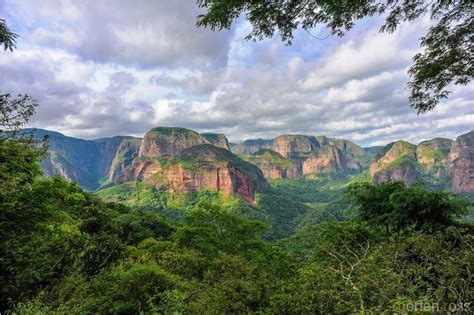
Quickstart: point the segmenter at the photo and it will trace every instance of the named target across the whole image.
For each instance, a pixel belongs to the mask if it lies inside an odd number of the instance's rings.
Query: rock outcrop
[[[242,155],[241,158],[257,166],[262,172],[265,177],[273,179],[277,178],[294,179],[300,178],[299,177],[296,165],[289,160],[285,158],[279,153],[269,149],[263,149],[258,151],[251,155]]]
[[[453,191],[474,193],[474,130],[457,137],[452,146],[449,158],[452,164],[452,187]]]
[[[296,172],[296,177],[313,176],[319,173],[357,173],[368,167],[371,161],[370,157],[362,148],[347,140],[341,139],[330,138],[323,136],[311,136],[290,134],[279,136],[272,140],[248,140],[232,148],[233,152],[238,152],[245,155],[245,159],[258,166],[265,169],[264,173],[267,177],[272,178],[280,177],[285,178],[290,178],[295,176],[294,172]],[[248,157],[261,149],[266,149],[271,148],[271,150],[278,153],[292,165],[294,170],[290,169],[286,171],[281,172],[271,167],[271,163],[269,163],[265,157]]]
[[[454,141],[442,138],[437,138],[427,141],[422,142],[416,146],[403,141],[398,141],[387,146],[378,154],[376,161],[370,166],[370,172],[373,177],[373,182],[377,184],[386,181],[403,181],[409,186],[419,180],[430,187],[441,189],[450,189],[461,192],[474,192],[474,131],[460,136]]]
[[[132,164],[132,161],[138,156],[140,148],[142,143],[142,139],[136,138],[124,139],[117,150],[114,158],[111,165],[108,175],[108,180],[113,181],[120,177],[120,175],[125,169],[127,167]]]
[[[208,141],[215,146],[223,148],[228,150],[231,151],[231,149],[228,140],[224,134],[210,133],[202,133],[201,135]]]
[[[296,179],[304,177],[316,177],[320,174],[341,174],[356,173],[368,168],[374,183],[398,179],[409,185],[421,180],[433,188],[451,189],[455,191],[474,193],[474,131],[460,136],[455,140],[437,138],[414,145],[404,141],[398,141],[383,147],[362,148],[347,140],[331,138],[323,136],[283,135],[271,140],[248,140],[232,147],[232,151],[242,153],[241,159],[230,152],[229,142],[223,134],[201,134],[185,128],[157,127],[147,132],[143,139],[121,136],[91,140],[86,140],[69,137],[56,132],[38,129],[35,137],[50,136],[48,157],[40,162],[45,176],[58,174],[67,179],[78,181],[81,186],[90,190],[98,189],[100,185],[131,180],[151,182],[170,191],[193,191],[205,188],[237,193],[248,200],[252,200],[256,190],[267,186],[263,177]]]
[[[174,156],[178,154],[183,150],[201,144],[209,144],[208,140],[200,134],[195,131],[189,129],[176,127],[158,127],[150,130],[145,134],[139,152],[139,156],[155,157],[164,156]]]
[[[272,145],[272,150],[282,155],[283,157],[288,158],[305,156],[309,155],[321,146],[319,144],[314,136],[296,135],[281,135],[274,139]]]
[[[369,167],[373,159],[363,148],[348,140],[332,138],[328,138],[328,144],[337,147],[341,152],[345,160],[346,164],[346,169],[354,172],[358,172]]]
[[[399,141],[395,142],[388,145],[382,150],[376,158],[376,161],[371,165],[369,170],[375,184],[390,180],[395,181],[402,181],[411,186],[418,177],[416,169],[416,146],[405,141]]]
[[[184,149],[177,155],[173,157],[147,157],[141,156],[135,159],[130,166],[123,171],[118,179],[122,181],[139,181],[151,184],[158,188],[173,192],[189,192],[207,189],[221,191],[226,194],[236,193],[251,203],[255,203],[254,199],[256,190],[266,189],[268,185],[260,169],[253,165],[240,159],[229,151],[209,144],[203,144]]]
[[[412,186],[419,178],[418,174],[415,168],[410,165],[401,165],[394,168],[389,168],[383,169],[377,172],[373,176],[373,184],[377,184],[388,181],[400,181],[404,182],[408,186]]]
[[[422,168],[424,172],[431,175],[439,178],[442,177],[449,177],[451,170],[449,157],[450,151],[454,140],[441,138],[436,138],[428,141],[424,141],[417,145],[416,150],[417,161]]]
[[[337,147],[329,145],[325,145],[315,149],[307,156],[301,158],[301,174],[304,176],[309,176],[317,174],[342,173],[347,171],[348,167],[345,160],[343,155]]]
[[[49,148],[48,157],[40,162],[43,172],[46,177],[50,177],[54,175],[59,175],[65,179],[77,181],[83,187],[90,190],[93,190],[99,187],[101,179],[107,176],[113,159],[120,144],[124,140],[132,137],[117,136],[110,138],[105,138],[94,140],[85,140],[66,136],[60,133],[36,128],[35,135],[36,139],[42,139],[45,135],[49,135]],[[32,129],[24,129],[27,134]]]

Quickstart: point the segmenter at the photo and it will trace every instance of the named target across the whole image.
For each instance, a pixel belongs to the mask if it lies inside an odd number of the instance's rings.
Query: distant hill
[[[157,127],[150,130],[141,138],[122,136],[92,140],[85,140],[66,136],[58,132],[36,129],[36,137],[40,138],[46,134],[50,136],[49,156],[40,164],[46,176],[58,174],[67,179],[78,181],[82,187],[92,190],[129,181],[146,182],[169,191],[185,192],[209,189],[238,194],[252,203],[256,192],[267,187],[265,179],[289,179],[316,178],[330,174],[337,175],[353,175],[365,173],[376,183],[391,180],[400,180],[409,185],[422,181],[430,187],[451,189],[462,192],[474,192],[473,157],[473,131],[458,137],[455,141],[438,137],[415,145],[401,140],[384,146],[363,148],[348,140],[327,137],[292,134],[281,135],[273,139],[247,140],[239,144],[230,143],[224,134],[200,133],[189,129],[176,127]]]

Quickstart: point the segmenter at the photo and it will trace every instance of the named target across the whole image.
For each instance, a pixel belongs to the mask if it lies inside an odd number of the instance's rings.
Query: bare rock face
[[[400,181],[404,182],[408,186],[412,186],[419,178],[415,168],[409,165],[407,166],[399,166],[395,168],[389,168],[381,170],[375,173],[373,177],[373,184],[379,184],[383,182],[390,181]]]
[[[139,156],[155,157],[164,156],[175,156],[185,149],[197,145],[210,143],[202,135],[194,131],[185,128],[171,127],[159,127],[149,130],[144,137],[139,152]]]
[[[454,142],[451,148],[451,152],[449,158],[452,164],[453,169],[452,174],[452,187],[453,191],[474,193],[474,130],[458,137]]]
[[[319,148],[320,146],[318,142],[314,136],[296,135],[283,135],[279,136],[273,140],[272,150],[279,153],[284,157],[289,158],[294,156],[298,156],[302,155],[309,154]]]
[[[204,144],[185,149],[178,155],[174,157],[139,157],[134,160],[131,166],[123,171],[119,177],[119,181],[140,181],[152,184],[159,188],[172,192],[190,192],[205,189],[210,189],[223,192],[227,194],[236,193],[251,203],[255,203],[255,191],[268,188],[268,184],[265,180],[263,174],[256,166],[244,161],[225,149],[208,144]]]
[[[450,161],[449,156],[453,140],[441,138],[436,138],[431,140],[422,142],[416,147],[416,151],[417,161],[421,166],[424,172],[431,174],[436,177],[449,176],[450,172]]]
[[[54,175],[59,175],[65,179],[77,181],[83,188],[91,190],[98,188],[100,184],[100,180],[107,176],[113,158],[118,147],[123,140],[132,137],[118,136],[93,140],[85,140],[66,136],[57,132],[41,129],[36,129],[35,134],[36,139],[41,140],[45,135],[49,135],[49,150],[48,155],[40,164],[46,177],[50,177]],[[33,130],[25,128],[24,132],[28,133]]]
[[[262,172],[265,177],[274,179],[277,178],[295,179],[299,178],[298,172],[296,166],[289,160],[285,158],[280,154],[276,152],[269,149],[263,149],[258,151],[252,155],[248,155],[242,156],[243,159],[257,166]]]
[[[378,155],[375,162],[371,165],[369,170],[375,184],[378,184],[385,181],[402,181],[411,186],[418,177],[416,169],[416,146],[407,142],[399,140],[386,146]]]
[[[270,149],[272,146],[273,140],[257,139],[253,140],[246,140],[242,143],[240,144],[236,144],[236,145],[232,147],[232,152],[236,154],[243,154],[248,155],[253,154],[258,151],[264,149]]]
[[[379,171],[388,167],[392,168],[397,167],[398,162],[402,162],[401,158],[402,159],[406,159],[416,161],[416,146],[410,143],[400,140],[386,146],[378,155],[375,162],[371,164],[370,169],[370,174],[373,176]]]
[[[133,160],[138,156],[140,147],[142,143],[142,139],[136,138],[124,139],[118,148],[114,158],[111,165],[108,176],[108,179],[112,181],[118,178],[123,170],[132,163]]]
[[[307,175],[321,173],[329,174],[330,173],[338,173],[345,172],[347,168],[344,158],[340,150],[333,146],[327,145],[316,149],[308,156],[302,159],[302,176]]]
[[[208,141],[215,146],[223,148],[227,150],[231,151],[231,149],[228,140],[224,134],[210,133],[202,133],[201,135]]]
[[[348,140],[342,139],[331,138],[327,138],[328,144],[337,147],[341,152],[344,157],[346,165],[345,165],[347,170],[353,172],[359,172],[369,167],[369,166],[372,161],[372,157],[366,153],[366,152],[363,148]]]

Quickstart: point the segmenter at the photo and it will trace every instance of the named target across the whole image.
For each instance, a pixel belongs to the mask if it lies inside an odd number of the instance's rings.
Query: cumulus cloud
[[[186,0],[172,1],[50,1],[41,2],[4,0],[0,5],[9,23],[22,35],[18,51],[0,54],[0,85],[2,92],[27,93],[37,98],[41,105],[31,125],[55,130],[74,136],[92,138],[122,134],[140,136],[153,126],[181,126],[205,132],[225,132],[233,142],[251,138],[271,138],[283,133],[320,134],[349,139],[364,145],[378,145],[401,139],[416,143],[434,137],[454,137],[471,129],[474,124],[474,86],[453,87],[453,95],[429,114],[419,115],[408,106],[407,71],[412,57],[419,48],[419,38],[428,26],[426,20],[405,24],[393,34],[379,34],[379,20],[365,20],[344,37],[320,41],[304,32],[298,32],[293,46],[286,46],[275,39],[254,43],[243,40],[249,26],[241,20],[232,31],[215,33],[195,27],[196,5]]]
[[[228,44],[232,32],[225,31],[216,33],[206,29],[198,29],[195,25],[196,17],[200,12],[195,4],[187,0],[163,1],[148,1],[144,0],[128,1],[116,1],[112,0],[98,1],[87,0],[73,1],[51,0],[42,1],[30,0],[20,1],[6,0],[6,12],[21,23],[28,21],[28,28],[22,27],[24,37],[33,44],[64,49],[84,59],[106,63],[115,63],[146,67],[195,66],[210,65],[221,66],[226,64]]]

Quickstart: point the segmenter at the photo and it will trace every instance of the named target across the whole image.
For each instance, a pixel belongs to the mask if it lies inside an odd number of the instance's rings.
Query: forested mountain
[[[400,182],[371,185],[366,173],[357,175],[328,174],[312,179],[271,179],[256,192],[254,205],[234,195],[207,189],[183,194],[159,189],[152,183],[128,182],[102,189],[96,195],[84,191],[74,182],[67,181],[58,176],[42,178],[38,162],[42,153],[31,144],[0,138],[1,265],[2,269],[1,311],[17,314],[144,314],[263,314],[287,313],[294,314],[364,313],[405,312],[422,302],[430,310],[470,311],[472,299],[473,225],[465,220],[469,204],[449,192],[427,191],[420,187],[408,188]],[[256,167],[247,164],[225,149],[206,144],[200,144],[175,152],[173,147],[169,152],[187,161],[232,164],[246,172]],[[131,151],[151,155],[160,148],[146,145],[142,150],[135,148]],[[124,139],[125,148],[136,147],[136,140]],[[153,163],[172,163],[157,159]],[[166,130],[169,137],[176,131]],[[264,177],[256,172],[253,176]]]
[[[383,147],[363,148],[347,140],[331,138],[324,136],[282,135],[270,140],[247,140],[231,147],[224,134],[203,134],[184,128],[157,127],[146,133],[143,139],[120,136],[95,140],[83,140],[65,136],[59,133],[43,130],[37,130],[37,138],[50,134],[50,145],[49,156],[41,162],[46,177],[57,173],[67,179],[78,181],[81,186],[90,190],[123,182],[134,181],[146,182],[169,191],[189,192],[210,189],[238,194],[252,202],[255,191],[264,187],[264,178],[271,179],[281,178],[288,179],[317,178],[328,174],[347,176],[368,172],[374,183],[400,179],[410,186],[419,181],[429,186],[464,192],[474,192],[473,157],[473,131],[460,136],[455,140],[438,138],[422,142],[416,145],[400,140]],[[189,149],[187,154],[180,154],[184,149]]]
[[[0,315],[163,314],[167,315],[274,314],[474,314],[474,130],[454,137],[472,128],[473,27],[472,1],[320,1],[270,0],[126,1],[0,1],[0,139]],[[95,137],[149,130],[135,137],[121,135],[89,140],[71,137],[54,131],[26,128],[35,124]],[[211,130],[224,128],[237,137],[253,137],[240,143],[230,142],[224,133],[204,133],[172,125]],[[350,140],[312,133],[321,131],[342,134],[383,146],[362,147]],[[422,139],[423,135],[444,136],[412,144],[406,139]]]

